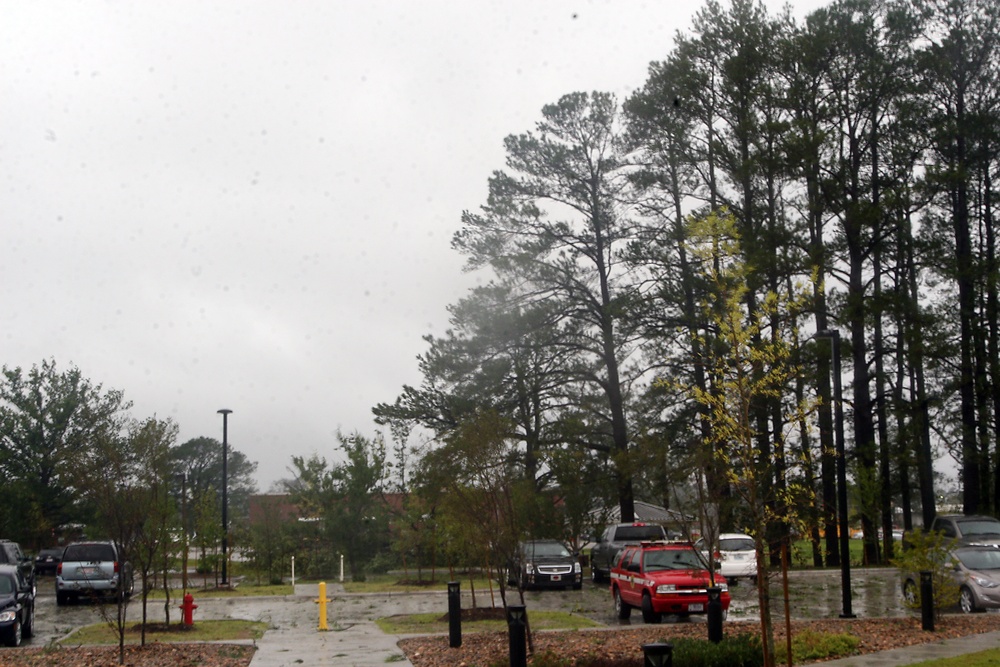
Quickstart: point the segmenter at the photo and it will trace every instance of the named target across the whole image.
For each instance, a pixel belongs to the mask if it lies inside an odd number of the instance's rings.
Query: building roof
[[[693,521],[695,517],[673,510],[649,503],[636,500],[634,504],[635,521],[659,523],[684,523]],[[601,507],[591,510],[590,515],[596,520],[604,519],[612,523],[621,522],[621,513],[619,505],[613,507]]]

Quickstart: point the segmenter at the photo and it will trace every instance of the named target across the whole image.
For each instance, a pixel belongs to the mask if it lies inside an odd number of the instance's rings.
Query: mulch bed
[[[577,664],[586,664],[591,659],[600,658],[600,664],[620,666],[643,664],[641,645],[681,637],[706,638],[706,624],[686,622],[565,632],[551,631],[534,633],[534,655],[550,652],[562,658],[575,658]],[[808,629],[820,632],[852,634],[860,638],[859,654],[863,654],[1000,630],[1000,614],[978,614],[974,615],[949,615],[937,620],[935,632],[923,632],[919,618],[897,618],[801,621],[792,621],[792,634]],[[448,636],[410,638],[400,641],[399,645],[415,667],[438,667],[464,665],[488,666],[506,663],[509,656],[509,644],[506,632],[465,634],[460,648],[450,648]],[[748,621],[729,622],[724,627],[727,635],[759,632],[759,623]],[[775,625],[776,643],[783,644],[785,640],[784,623]]]
[[[131,667],[248,667],[256,649],[252,646],[224,644],[190,644],[156,643],[143,647],[126,645],[124,665]],[[0,655],[0,667],[117,667],[119,663],[118,646],[83,647],[35,648],[4,649]]]

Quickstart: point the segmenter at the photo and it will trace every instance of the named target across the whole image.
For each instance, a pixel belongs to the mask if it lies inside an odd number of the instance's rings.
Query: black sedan
[[[0,565],[0,637],[5,645],[15,647],[20,645],[22,638],[30,638],[33,633],[35,593],[34,587],[25,578],[16,565]]]
[[[41,575],[45,574],[50,575],[55,575],[58,566],[62,559],[63,549],[62,547],[41,549],[35,557],[35,570],[37,574]]]

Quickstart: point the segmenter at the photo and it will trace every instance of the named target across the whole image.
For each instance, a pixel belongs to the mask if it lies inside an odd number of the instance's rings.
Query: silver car
[[[106,541],[72,543],[67,546],[63,554],[62,560],[57,566],[55,591],[58,605],[62,605],[77,597],[84,596],[102,596],[127,597],[132,595],[134,588],[134,580],[131,565],[122,558],[120,550],[114,542]]]
[[[1000,608],[1000,549],[992,546],[966,546],[955,548],[951,555],[955,563],[954,579],[960,587],[959,606],[962,612],[970,613]],[[911,573],[905,575],[903,586],[904,597],[910,603],[916,606],[918,599],[919,576]]]

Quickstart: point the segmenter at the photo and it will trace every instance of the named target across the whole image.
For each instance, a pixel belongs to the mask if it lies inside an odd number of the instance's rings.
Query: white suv
[[[71,598],[88,595],[112,596],[118,598],[131,596],[134,589],[134,580],[131,565],[122,559],[118,545],[111,541],[74,542],[66,547],[61,563],[57,566],[56,579],[56,596],[58,605],[63,605],[69,602]]]
[[[717,547],[710,555],[704,539],[699,539],[695,546],[706,558],[711,555],[720,563],[718,572],[732,582],[738,579],[748,579],[755,583],[757,579],[757,563],[754,539],[749,535],[737,533],[720,533]]]

